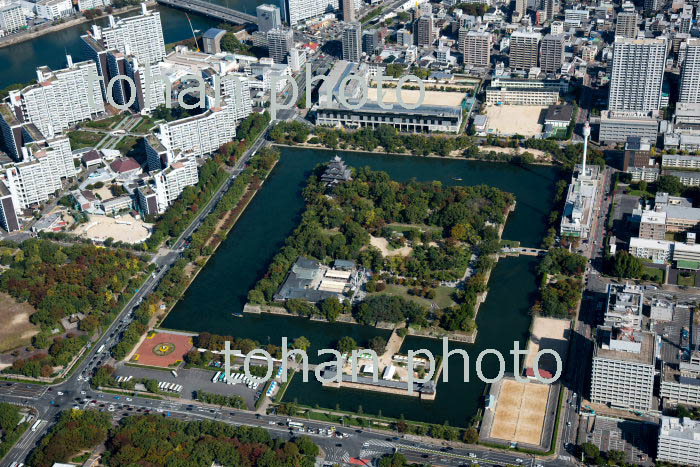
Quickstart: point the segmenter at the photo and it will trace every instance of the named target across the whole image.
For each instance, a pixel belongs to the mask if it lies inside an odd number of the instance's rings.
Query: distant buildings
[[[349,23],[344,25],[342,39],[342,59],[351,62],[359,62],[362,54],[362,45],[361,26],[359,22],[354,23]]]
[[[674,464],[691,465],[696,465],[700,464],[700,421],[692,420],[688,418],[679,419],[674,417],[662,416],[659,434],[656,460]]]
[[[685,58],[683,63],[680,84],[679,102],[691,104],[700,104],[700,38],[691,38],[686,41],[687,46]]]
[[[597,339],[593,357],[591,387],[591,401],[595,403],[607,404],[615,408],[645,410],[651,409],[654,384],[655,364],[655,334],[627,329],[623,330],[600,326],[596,329]]]
[[[666,55],[666,40],[662,38],[656,39],[630,39],[617,36],[614,44],[613,61],[610,84],[609,103],[609,111],[626,111],[649,112],[659,110]]]
[[[19,3],[11,3],[0,7],[0,30],[4,31],[7,33],[13,33],[23,28],[27,25],[25,16]]]
[[[339,0],[285,0],[285,6],[288,23],[292,26],[295,26],[302,21],[322,15],[325,13],[336,11],[339,9]]]

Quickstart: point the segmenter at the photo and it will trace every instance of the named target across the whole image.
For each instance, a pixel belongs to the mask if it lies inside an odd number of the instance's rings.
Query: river
[[[282,147],[282,158],[270,177],[231,232],[164,323],[164,327],[254,338],[264,344],[269,342],[280,345],[282,335],[292,339],[304,335],[313,343],[309,353],[312,363],[319,348],[331,347],[343,336],[350,335],[362,345],[377,334],[388,337],[388,331],[355,325],[320,323],[298,318],[265,315],[236,318],[231,315],[242,310],[249,290],[265,271],[271,259],[297,224],[304,207],[301,191],[311,170],[318,164],[329,160],[336,152]],[[414,398],[390,396],[364,391],[325,389],[315,382],[305,383],[297,375],[284,398],[308,405],[355,410],[361,404],[365,413],[377,413],[380,409],[385,416],[405,416],[410,419],[464,426],[479,405],[484,385],[476,380],[473,365],[478,353],[486,347],[498,349],[506,356],[509,368],[511,361],[508,352],[516,339],[524,347],[530,320],[528,311],[537,288],[534,269],[537,259],[530,257],[502,259],[493,272],[490,283],[490,292],[478,315],[479,335],[475,344],[459,346],[451,343],[450,348],[463,348],[471,355],[472,365],[469,383],[462,383],[462,365],[458,356],[450,360],[450,383],[439,383],[437,400],[423,403]],[[348,164],[355,167],[367,166],[386,171],[396,180],[439,180],[446,184],[488,184],[516,194],[517,208],[510,216],[503,238],[519,240],[526,246],[537,246],[544,233],[545,220],[551,208],[557,169],[550,166],[518,167],[503,163],[383,155],[338,151]],[[408,337],[403,348],[428,348],[440,354],[440,341]],[[493,361],[487,358],[485,368],[493,368]]]

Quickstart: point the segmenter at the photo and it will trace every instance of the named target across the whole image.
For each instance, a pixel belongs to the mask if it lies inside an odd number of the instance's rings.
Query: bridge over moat
[[[240,24],[255,23],[256,19],[255,16],[204,0],[157,0],[158,3],[169,7],[188,11],[235,24]]]

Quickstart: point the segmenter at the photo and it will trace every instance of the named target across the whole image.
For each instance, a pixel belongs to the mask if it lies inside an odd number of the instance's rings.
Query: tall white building
[[[160,213],[164,212],[170,204],[178,198],[184,189],[188,186],[195,185],[198,181],[198,175],[197,164],[195,158],[190,156],[185,156],[178,159],[171,163],[169,167],[155,174],[154,175],[155,189],[158,205],[158,209]]]
[[[74,64],[71,57],[67,55],[68,67],[54,72],[46,66],[37,68],[37,84],[10,93],[10,103],[14,108],[16,114],[21,115],[24,122],[34,123],[44,136],[50,137],[81,121],[90,119],[97,114],[104,112],[104,105],[95,62],[91,61],[78,62]]]
[[[638,16],[636,12],[622,12],[617,15],[615,34],[617,36],[621,36],[626,38],[635,39],[637,36],[638,27],[637,26]]]
[[[73,6],[71,0],[40,0],[36,2],[35,8],[37,16],[49,20],[53,20],[69,16],[73,13]]]
[[[619,330],[604,326],[599,326],[596,331],[597,335],[597,341],[593,356],[591,386],[591,401],[595,403],[607,404],[615,408],[645,410],[650,410],[652,403],[656,359],[655,350],[655,337],[653,333],[628,330]]]
[[[69,138],[66,136],[59,136],[49,139],[30,143],[23,148],[24,156],[24,160],[40,160],[48,166],[53,175],[63,178],[69,178],[76,175],[76,170],[73,159]]]
[[[95,39],[101,41],[105,49],[115,49],[126,55],[134,55],[142,65],[161,61],[166,55],[160,15],[159,11],[149,11],[143,2],[141,15],[116,19],[110,15],[109,20],[109,26],[104,28],[93,28]]]
[[[541,34],[530,29],[522,28],[512,33],[510,39],[510,50],[509,55],[511,68],[527,70],[538,65],[539,48],[539,44],[542,38]]]
[[[229,73],[220,76],[222,92],[222,96],[228,110],[233,116],[236,126],[242,120],[249,116],[252,112],[252,106],[249,77],[242,73]]]
[[[361,57],[362,49],[362,43],[361,24],[358,22],[344,24],[342,39],[342,59],[351,62],[359,62]]]
[[[688,465],[700,465],[700,421],[692,420],[688,418],[679,419],[674,417],[662,416],[659,434],[656,460],[668,462],[673,464]]]
[[[292,29],[280,28],[269,30],[267,35],[269,55],[277,64],[285,63],[289,52],[294,45],[294,38]]]
[[[202,114],[159,125],[159,138],[165,148],[171,151],[191,152],[196,157],[214,152],[225,143],[230,142],[236,136],[235,115],[227,106],[219,108],[211,108]]]
[[[609,96],[609,110],[616,111],[637,111],[648,112],[660,109],[661,94],[666,54],[666,42],[665,38],[649,39],[630,39],[617,36],[615,42]]]
[[[25,16],[19,3],[13,3],[4,6],[0,6],[0,30],[10,33],[15,32],[27,25]]]
[[[93,9],[98,8],[102,8],[111,5],[111,0],[78,0],[78,7],[79,11],[84,11]]]
[[[281,28],[282,26],[282,22],[279,8],[277,6],[268,4],[263,4],[256,7],[256,21],[258,26],[258,30],[265,33],[272,29]]]
[[[355,0],[342,0],[343,21],[350,23],[356,21],[356,13]]]
[[[286,15],[290,25],[294,26],[307,19],[317,17],[327,13],[333,12],[339,10],[339,0],[285,0]]]
[[[700,39],[696,38],[691,38],[686,41],[686,54],[682,69],[680,84],[680,89],[679,102],[686,103],[700,103]]]

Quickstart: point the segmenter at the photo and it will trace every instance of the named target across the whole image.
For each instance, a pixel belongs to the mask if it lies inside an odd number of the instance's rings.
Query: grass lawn
[[[663,283],[664,277],[664,271],[660,269],[644,266],[643,269],[643,274],[646,274],[650,276],[651,280]]]
[[[678,285],[681,286],[688,286],[692,287],[695,286],[695,273],[691,273],[689,277],[685,277],[681,274],[678,275]]]
[[[35,312],[34,308],[26,303],[18,303],[10,296],[4,293],[0,293],[0,322],[4,323],[0,331],[0,352],[6,351],[30,344],[33,336],[39,332],[38,327],[29,322],[29,316]]]
[[[454,304],[450,296],[454,289],[447,287],[439,287],[435,290],[436,294],[434,299],[432,300],[417,296],[408,294],[408,287],[394,284],[387,284],[386,288],[383,292],[378,292],[372,295],[385,294],[399,296],[425,307],[429,308],[434,301],[441,309]]]
[[[84,131],[73,131],[67,133],[73,150],[78,149],[90,147],[95,147],[98,142],[102,140],[104,136],[103,134],[95,133]]]
[[[129,153],[137,144],[139,139],[135,137],[131,136],[126,136],[119,142],[115,148],[125,155]]]
[[[82,126],[90,128],[99,129],[109,129],[128,116],[124,115],[118,114],[111,117],[105,119],[88,121],[81,124]]]
[[[148,116],[142,118],[141,122],[135,127],[130,131],[133,133],[147,133],[149,129],[155,125],[155,120]]]

